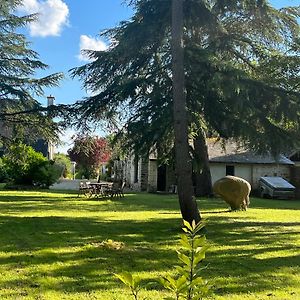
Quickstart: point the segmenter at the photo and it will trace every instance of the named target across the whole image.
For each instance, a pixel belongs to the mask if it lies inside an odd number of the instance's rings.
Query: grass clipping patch
[[[106,248],[104,249],[115,250],[121,250],[125,248],[125,244],[122,242],[115,241],[111,239],[108,239],[101,242],[91,242],[90,244],[95,247]]]

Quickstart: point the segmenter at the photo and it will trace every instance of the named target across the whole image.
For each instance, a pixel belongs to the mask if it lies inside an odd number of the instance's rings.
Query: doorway
[[[166,165],[162,165],[158,167],[157,172],[157,191],[166,191],[166,181],[167,167]]]

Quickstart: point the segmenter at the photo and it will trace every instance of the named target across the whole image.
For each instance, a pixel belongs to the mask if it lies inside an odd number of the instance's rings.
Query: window
[[[233,165],[226,165],[226,177],[227,175],[234,176],[235,174],[235,170]]]

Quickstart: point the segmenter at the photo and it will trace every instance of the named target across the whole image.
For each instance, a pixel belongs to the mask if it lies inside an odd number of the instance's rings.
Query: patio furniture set
[[[111,197],[109,198],[118,197],[124,197],[124,195],[123,190],[125,186],[125,182],[81,182],[80,181],[78,197],[80,195],[84,195],[89,198],[93,197],[98,198]]]

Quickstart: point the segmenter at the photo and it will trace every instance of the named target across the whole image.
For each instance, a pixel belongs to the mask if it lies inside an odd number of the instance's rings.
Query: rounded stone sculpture
[[[225,202],[229,204],[232,210],[240,210],[238,209],[246,210],[249,206],[250,203],[249,196],[251,189],[250,183],[242,178],[233,176],[227,176],[220,179],[215,182],[213,186],[213,190],[214,194],[219,195]]]

